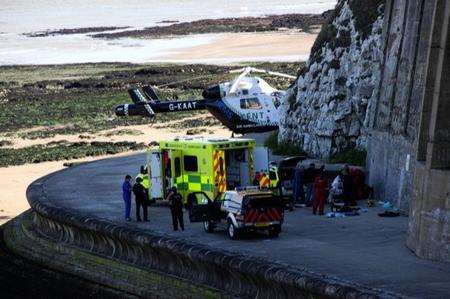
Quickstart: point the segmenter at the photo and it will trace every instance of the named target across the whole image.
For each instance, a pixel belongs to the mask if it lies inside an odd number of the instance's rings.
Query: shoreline
[[[169,63],[180,64],[212,64],[219,65],[248,62],[294,62],[307,60],[317,35],[318,29],[308,33],[293,30],[250,33],[243,32],[229,33],[194,34],[185,36],[169,37],[158,39],[129,39],[107,40],[87,38],[81,38],[78,43],[74,43],[68,36],[58,37],[37,38],[37,44],[35,44],[38,60],[30,56],[25,56],[15,53],[4,59],[0,56],[0,67],[35,65],[66,65],[95,63],[120,64],[143,64],[156,63],[165,64]],[[49,47],[49,38],[55,43]],[[78,55],[72,55],[75,50]]]
[[[191,21],[183,22],[176,20],[162,20],[156,23],[161,25],[139,28],[128,26],[98,26],[67,28],[53,29],[22,33],[22,35],[32,38],[37,37],[44,37],[62,35],[85,34],[90,37],[95,38],[111,39],[126,38],[157,38],[175,36],[183,36],[195,34],[222,33],[261,32],[274,31],[286,28],[289,29],[297,29],[304,32],[308,32],[320,26],[324,23],[331,12],[331,9],[320,14],[303,14],[299,13],[266,15],[258,17],[237,17],[233,18],[201,19]]]
[[[315,40],[330,11],[319,14],[285,14],[260,17],[248,17],[205,19],[187,22],[166,23],[162,25],[142,28],[129,26],[99,26],[53,29],[17,34],[7,34],[0,37],[0,66],[17,65],[41,65],[87,63],[168,63],[225,64],[247,62],[283,62],[306,61]]]

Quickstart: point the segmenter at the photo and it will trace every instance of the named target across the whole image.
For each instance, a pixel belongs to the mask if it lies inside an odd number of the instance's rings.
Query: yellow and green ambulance
[[[237,187],[251,186],[255,172],[265,169],[254,169],[256,158],[258,167],[268,169],[267,153],[256,147],[255,140],[242,138],[219,138],[197,137],[180,137],[172,140],[160,141],[158,148],[149,150],[147,157],[148,169],[152,184],[151,193],[151,199],[164,199],[171,187],[176,186],[186,203],[189,194],[200,191],[205,192],[211,199],[228,190],[232,190]]]

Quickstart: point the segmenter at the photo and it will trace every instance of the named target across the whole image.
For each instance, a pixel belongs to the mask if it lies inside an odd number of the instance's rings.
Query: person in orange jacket
[[[327,182],[325,178],[325,172],[322,168],[320,174],[320,175],[316,177],[315,181],[314,182],[314,191],[313,210],[313,214],[316,214],[318,208],[319,215],[323,215],[324,213],[324,207],[326,199],[327,187]]]

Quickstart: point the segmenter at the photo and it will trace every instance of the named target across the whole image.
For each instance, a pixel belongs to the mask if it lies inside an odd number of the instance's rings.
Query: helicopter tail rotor
[[[144,93],[147,97],[155,102],[160,102],[160,100],[156,92],[150,85],[145,85],[147,86],[142,87]]]
[[[155,114],[149,103],[149,102],[153,102],[153,100],[147,101],[148,100],[142,93],[138,88],[131,88],[127,90],[131,98],[135,105],[124,105],[120,108],[116,109],[116,114],[119,115],[139,115],[139,113],[138,112],[134,112],[134,108],[139,106],[140,105],[141,105],[145,108],[141,111],[143,111],[143,115],[150,117],[154,117]]]

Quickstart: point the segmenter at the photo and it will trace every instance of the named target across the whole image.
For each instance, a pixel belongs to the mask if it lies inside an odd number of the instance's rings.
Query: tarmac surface
[[[134,202],[132,206],[132,222],[126,222],[123,213],[124,209],[121,191],[121,184],[125,174],[135,175],[146,159],[143,153],[123,157],[106,159],[73,167],[49,177],[46,181],[44,188],[48,199],[56,205],[81,212],[88,216],[112,220],[117,224],[166,234],[202,244],[248,255],[257,256],[311,272],[405,295],[409,297],[430,298],[450,298],[450,264],[422,260],[415,256],[405,245],[408,218],[404,216],[393,218],[382,218],[377,215],[381,208],[369,208],[368,212],[355,216],[343,218],[327,218],[323,216],[313,216],[310,208],[300,208],[286,214],[282,232],[278,238],[272,239],[262,234],[246,235],[242,239],[233,241],[228,238],[224,229],[211,234],[205,233],[201,223],[190,224],[185,213],[185,231],[172,232],[170,213],[168,208],[163,206],[154,206],[149,209],[150,223],[135,222]]]

